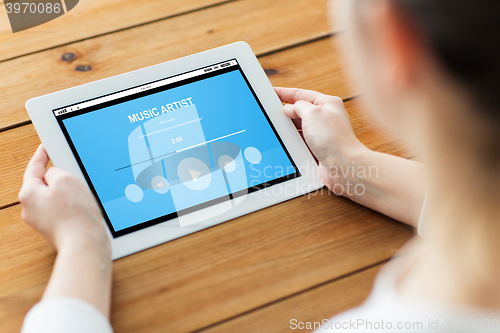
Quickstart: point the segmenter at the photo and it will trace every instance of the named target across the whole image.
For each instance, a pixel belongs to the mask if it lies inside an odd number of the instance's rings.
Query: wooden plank
[[[337,197],[326,191],[309,197],[303,196],[133,255],[114,262],[114,276],[112,322],[116,332],[168,332],[191,331],[209,326],[352,272],[388,259],[412,236],[412,229],[341,197]],[[24,316],[30,307],[38,301],[48,280],[55,253],[48,244],[20,220],[20,207],[17,205],[0,211],[0,232],[2,236],[0,262],[0,332],[18,332]]]
[[[0,155],[4,158],[0,166],[0,188],[2,188],[2,192],[0,192],[0,207],[8,205],[17,201],[17,195],[21,186],[24,170],[29,160],[40,142],[33,125],[30,124],[0,133]],[[359,105],[356,101],[349,101],[346,104],[355,132],[360,140],[371,149],[403,157],[408,157],[412,154],[401,147],[389,136],[378,129],[369,116],[362,112]]]
[[[292,319],[296,320],[293,324],[297,325],[298,322],[311,323],[313,329],[318,329],[324,319],[328,319],[340,313],[360,305],[370,293],[375,277],[382,265],[377,266],[315,288],[249,313],[239,316],[234,319],[201,331],[205,333],[232,332],[272,332],[276,333],[293,331]],[[318,323],[314,328],[314,322]]]
[[[299,87],[305,89],[316,90],[326,94],[338,96],[345,99],[362,94],[350,81],[350,76],[343,63],[338,51],[338,45],[339,39],[336,35],[313,42],[267,56],[258,59],[268,75],[274,86],[289,87]]]
[[[149,22],[166,18],[202,8],[226,2],[228,0],[153,0],[143,1],[138,5],[137,1],[131,0],[86,0],[80,2],[75,8],[66,14],[54,20],[33,28],[13,34],[9,22],[3,1],[0,2],[0,61],[47,49],[53,47],[131,27]]]
[[[344,98],[352,96],[350,89],[345,80],[345,75],[340,68],[342,64],[338,61],[332,42],[335,38],[326,39],[264,57],[259,59],[263,67],[270,73],[271,82],[277,86],[293,86],[316,90],[333,95],[338,95]],[[21,185],[24,168],[39,143],[38,137],[31,124],[0,133],[0,156],[3,156],[3,161],[0,165],[0,186],[3,190],[0,194],[0,207],[10,204],[17,201],[17,194]],[[412,155],[400,147],[395,143],[394,139],[378,129],[372,118],[361,111],[359,103],[351,101],[346,104],[355,131],[361,141],[371,149],[388,153],[403,157],[408,157]]]
[[[334,92],[345,98],[352,96],[345,82],[340,67],[341,65],[337,58],[332,42],[336,38],[327,39],[260,58],[261,63],[263,67],[274,73],[270,78],[273,84],[284,86],[299,86],[305,81],[304,88],[328,89],[327,93]],[[23,171],[30,157],[39,143],[39,139],[31,125],[14,129],[0,133],[0,155],[4,157],[4,162],[0,164],[0,186],[3,190],[0,194],[0,207],[17,201],[17,193],[21,184]],[[318,60],[324,63],[320,70],[317,66]]]
[[[75,43],[0,63],[0,72],[2,76],[0,83],[0,130],[11,127],[30,120],[23,106],[28,99],[38,96],[177,58],[240,40],[248,41],[258,55],[323,36],[331,32],[326,13],[327,0],[274,0],[248,0],[234,2],[200,11]],[[73,61],[63,61],[63,56],[70,53],[77,55]],[[76,68],[92,69],[83,73]],[[301,19],[296,19],[299,12]]]
[[[0,187],[2,190],[0,193],[0,208],[13,203],[17,201],[17,195],[22,184],[22,179],[24,171],[29,160],[33,154],[40,141],[32,124],[0,133],[0,139],[2,143],[0,146],[0,153],[2,157],[2,163],[0,163]]]

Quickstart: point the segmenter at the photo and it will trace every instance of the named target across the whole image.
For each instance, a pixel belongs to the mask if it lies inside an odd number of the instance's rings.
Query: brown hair
[[[471,91],[472,96],[481,107],[480,116],[488,117],[487,121],[494,121],[497,130],[500,130],[500,95],[498,82],[500,78],[500,0],[390,0],[398,7],[414,20],[417,27],[427,40],[438,59],[449,73]]]

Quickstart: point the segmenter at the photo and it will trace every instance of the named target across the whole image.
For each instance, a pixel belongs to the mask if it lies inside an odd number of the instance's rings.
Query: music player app
[[[179,76],[118,93],[54,111],[85,174],[104,210],[108,221],[117,236],[222,202],[228,202],[226,210],[235,205],[234,199],[278,181],[285,181],[298,175],[297,169],[261,107],[238,64],[235,60],[223,64],[215,65]]]

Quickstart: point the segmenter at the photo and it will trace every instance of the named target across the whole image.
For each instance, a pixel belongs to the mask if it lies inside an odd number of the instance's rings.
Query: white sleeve
[[[45,300],[38,303],[29,311],[25,318],[21,333],[65,333],[69,332],[74,333],[112,333],[113,330],[107,318],[98,310],[90,304],[82,300],[74,298],[57,298],[55,299]]]

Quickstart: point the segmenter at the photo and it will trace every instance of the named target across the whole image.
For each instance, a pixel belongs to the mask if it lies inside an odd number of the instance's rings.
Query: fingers
[[[49,187],[50,186],[51,186],[60,180],[64,178],[65,179],[69,179],[73,177],[71,174],[63,170],[56,167],[50,167],[45,174],[45,181]]]
[[[315,107],[314,105],[308,102],[301,100],[298,101],[294,103],[296,104],[288,104],[284,106],[283,111],[289,118],[294,119],[301,119],[305,116],[308,111]]]
[[[52,167],[45,172],[49,159],[43,145],[40,145],[29,162],[24,175],[23,185],[21,191],[20,196],[34,189],[38,186],[42,185],[44,186],[52,184],[60,178],[73,177],[72,175],[67,172],[55,167]]]
[[[284,113],[290,118],[293,119],[302,119],[312,112],[313,111],[317,109],[319,109],[319,107],[312,104],[308,102],[301,100],[299,100],[292,105],[292,104],[285,105],[283,109]]]
[[[293,120],[300,119],[295,110],[295,108],[293,104],[286,104],[288,105],[284,105],[283,110],[284,114],[288,117]]]
[[[25,171],[23,180],[23,184],[18,196],[21,203],[23,204],[30,200],[33,195],[33,193],[37,191],[45,185],[43,178],[44,177],[45,169],[48,163],[48,157],[44,148],[41,144],[37,149],[33,156],[30,160]]]
[[[43,179],[45,173],[45,169],[48,163],[48,157],[43,145],[40,145],[29,162],[26,169],[24,176],[24,184],[28,185],[37,184],[44,184]]]
[[[342,99],[336,96],[331,96],[322,94],[318,92],[309,90],[293,88],[287,88],[275,87],[275,90],[279,97],[282,102],[285,103],[294,104],[299,101],[305,101],[315,105],[322,106],[331,103],[336,103],[341,102],[342,104]]]
[[[278,87],[274,89],[283,103],[288,103],[293,104],[300,100],[303,100],[312,103],[314,102],[314,100],[322,95],[318,92],[308,90],[293,88],[284,88]]]

